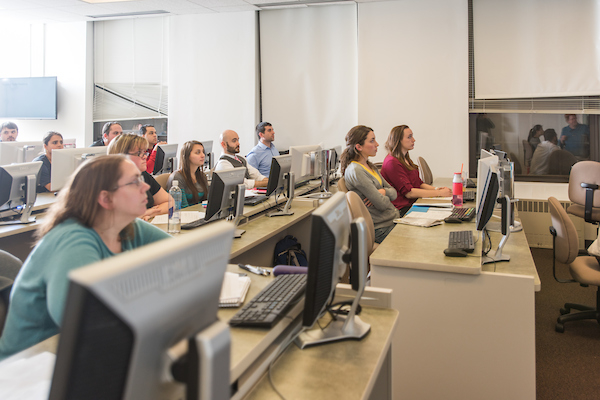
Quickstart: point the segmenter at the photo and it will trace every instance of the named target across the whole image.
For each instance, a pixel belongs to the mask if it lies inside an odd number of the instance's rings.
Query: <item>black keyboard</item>
[[[259,327],[270,328],[287,313],[289,309],[304,293],[306,286],[306,274],[289,274],[285,275],[280,275],[245,305],[228,323],[232,326]]]
[[[473,235],[472,231],[450,231],[449,234],[448,249],[460,249],[465,251],[471,253],[475,250]]]
[[[463,194],[463,201],[467,202],[474,201],[475,201],[476,196],[476,192],[474,191],[464,191]]]
[[[245,197],[244,204],[244,205],[251,206],[259,204],[267,200],[270,197],[268,197],[264,195],[261,195],[257,196]]]
[[[207,224],[214,221],[208,221],[203,218],[184,224],[181,225],[181,229],[186,230],[194,229]]]
[[[475,215],[475,208],[471,207],[467,208],[457,208],[455,207],[452,212],[452,214],[447,218],[452,219],[452,218],[456,219],[459,219],[463,221],[468,221],[472,220]]]

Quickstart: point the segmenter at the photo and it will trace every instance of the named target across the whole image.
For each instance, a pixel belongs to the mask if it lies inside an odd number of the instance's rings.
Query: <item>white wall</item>
[[[13,120],[19,127],[19,140],[41,140],[45,132],[52,130],[62,133],[64,138],[76,138],[78,147],[91,144],[92,128],[91,64],[93,47],[91,43],[92,34],[91,23],[79,22],[75,23],[53,24],[44,25],[40,24],[29,25],[25,24],[3,25],[0,29],[0,47],[11,57],[0,65],[0,77],[57,76],[58,86],[57,101],[58,115],[57,120]]]
[[[426,159],[435,177],[451,177],[453,172],[459,171],[463,162],[466,170],[468,163],[468,25],[467,0],[431,0],[411,1],[359,3],[358,48],[358,123],[373,127],[380,146],[376,159],[381,160],[387,155],[383,145],[392,127],[403,124],[410,126],[416,139],[415,148],[410,154],[414,161],[419,155]]]
[[[254,130],[257,118],[256,86],[256,16],[254,12],[178,16],[171,17],[170,25],[169,108],[169,142],[182,143],[189,140],[214,140],[214,151],[217,156],[221,153],[218,137],[221,132],[227,129],[233,129],[239,134],[241,143],[241,153],[246,154],[254,145]]]

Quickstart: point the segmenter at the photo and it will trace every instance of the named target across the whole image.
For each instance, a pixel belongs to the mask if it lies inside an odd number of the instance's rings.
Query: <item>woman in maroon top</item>
[[[402,217],[410,208],[417,198],[426,197],[448,197],[452,196],[452,190],[446,187],[439,188],[426,184],[420,179],[418,167],[411,159],[408,152],[413,149],[415,141],[412,130],[406,125],[400,125],[392,129],[385,144],[388,154],[384,160],[381,172],[382,175],[390,185],[396,189],[398,196],[392,203],[399,210]]]

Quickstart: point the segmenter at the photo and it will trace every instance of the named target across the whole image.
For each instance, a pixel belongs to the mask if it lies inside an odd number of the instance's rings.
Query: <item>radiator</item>
[[[547,200],[540,200],[520,199],[516,204],[516,215],[521,221],[530,247],[541,248],[552,248],[552,236],[549,231],[551,220],[549,209],[549,204]],[[579,238],[579,246],[581,250],[585,249],[585,239],[590,239],[594,241],[596,229],[593,225],[587,223],[581,218],[568,214],[575,225]],[[560,201],[561,205],[566,209],[572,204],[568,201]]]

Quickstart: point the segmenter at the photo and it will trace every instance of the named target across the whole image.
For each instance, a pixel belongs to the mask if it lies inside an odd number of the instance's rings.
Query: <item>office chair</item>
[[[600,192],[595,192],[598,188],[600,184],[600,163],[593,161],[581,161],[572,166],[570,175],[568,193],[570,201],[573,203],[567,210],[568,213],[584,218],[585,222],[596,223],[600,221]]]
[[[337,189],[340,191],[347,193],[348,191],[347,186],[346,186],[344,177],[341,177],[337,182]]]
[[[592,285],[597,287],[596,296],[596,306],[592,307],[571,303],[565,303],[564,307],[560,309],[561,316],[557,320],[555,330],[560,333],[564,332],[564,324],[569,321],[594,319],[600,324],[600,289],[600,265],[596,257],[588,256],[578,256],[579,250],[579,240],[575,226],[565,210],[556,198],[550,196],[549,203],[552,225],[549,230],[553,237],[553,274],[556,281],[562,283],[577,283],[585,287]],[[556,272],[556,259],[561,263],[569,265],[570,274],[573,279],[564,280],[557,277]],[[571,313],[571,309],[580,311],[576,313]]]
[[[549,157],[549,175],[569,175],[571,170],[572,166],[577,163],[577,160],[573,154],[566,150],[560,149],[552,152]]]
[[[367,208],[364,203],[360,197],[357,193],[349,190],[346,194],[346,197],[352,219],[355,219],[362,216],[365,220],[367,225],[367,254],[369,255],[375,250],[378,245],[375,241],[375,230],[373,221],[371,216]]]
[[[168,192],[169,189],[167,187],[168,180],[170,175],[170,173],[164,173],[154,177],[155,179],[160,185],[164,190]]]
[[[14,281],[22,265],[21,260],[7,252],[0,250],[0,336],[3,329],[8,310],[10,293]]]
[[[422,179],[423,182],[429,185],[433,184],[433,176],[431,171],[426,161],[422,157],[418,157],[418,164],[421,171]]]
[[[534,152],[532,145],[525,138],[522,142],[524,150],[524,166],[526,174],[529,174],[531,165],[531,161],[533,156],[533,150]]]

